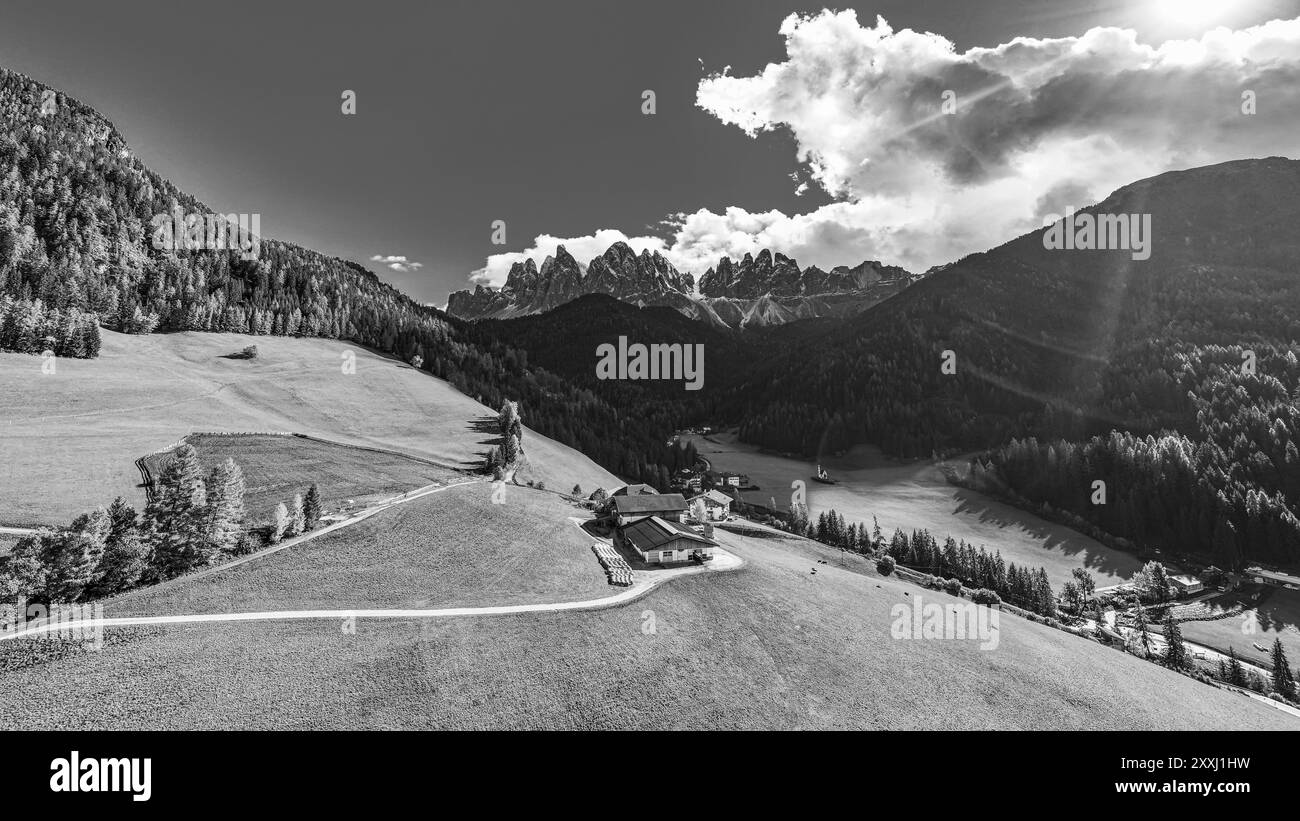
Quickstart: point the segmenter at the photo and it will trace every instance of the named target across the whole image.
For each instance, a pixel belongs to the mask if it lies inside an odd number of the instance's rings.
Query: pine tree
[[[1231,684],[1243,687],[1247,686],[1247,680],[1244,668],[1235,652],[1235,648],[1229,647],[1228,676],[1227,681]]]
[[[1272,649],[1272,673],[1273,689],[1280,695],[1289,700],[1296,700],[1296,682],[1280,639],[1276,637]]]
[[[318,486],[314,483],[309,488],[304,503],[305,526],[307,530],[313,530],[318,527],[322,514],[322,507]]]
[[[1164,661],[1168,666],[1178,669],[1187,666],[1188,660],[1186,650],[1178,624],[1171,615],[1167,615],[1164,626],[1164,635],[1167,645]]]
[[[1149,656],[1151,652],[1151,641],[1149,633],[1149,624],[1144,607],[1139,603],[1136,609],[1135,616],[1135,626],[1139,633],[1139,640],[1145,652]]]
[[[196,450],[187,443],[177,448],[173,458],[163,470],[145,513],[147,534],[152,543],[154,569],[161,578],[169,578],[182,574],[202,562],[204,556],[206,488]]]

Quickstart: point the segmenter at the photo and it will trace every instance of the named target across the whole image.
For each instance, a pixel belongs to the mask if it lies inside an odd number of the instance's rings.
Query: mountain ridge
[[[764,248],[756,256],[748,253],[736,263],[724,255],[696,281],[694,274],[679,272],[661,253],[644,250],[638,255],[626,242],[619,241],[583,267],[562,245],[537,268],[532,258],[513,264],[501,289],[479,286],[450,293],[446,308],[447,314],[470,320],[514,318],[542,313],[586,294],[606,294],[638,307],[669,306],[689,317],[718,327],[741,328],[762,327],[810,318],[851,316],[892,296],[922,278],[903,269],[869,260],[854,266],[837,266],[828,273],[814,266],[802,270],[794,259]]]

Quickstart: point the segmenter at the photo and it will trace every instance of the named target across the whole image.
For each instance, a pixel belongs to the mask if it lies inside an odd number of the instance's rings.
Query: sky
[[[112,119],[145,163],[219,212],[259,213],[264,234],[362,263],[421,301],[443,305],[450,290],[502,282],[510,263],[531,255],[539,262],[561,242],[584,264],[618,238],[665,253],[678,267],[699,274],[719,256],[769,248],[825,268],[873,259],[918,271],[996,245],[1040,224],[1045,214],[1093,203],[1123,184],[1170,169],[1253,156],[1300,156],[1300,0],[908,0],[834,5],[768,0],[473,2],[225,2],[216,6],[136,1],[5,0],[0,17],[0,64],[63,90]],[[356,115],[341,113],[343,91],[356,92]],[[1253,116],[1240,110],[1246,89],[1256,97]],[[643,114],[645,90],[655,92],[655,113]]]

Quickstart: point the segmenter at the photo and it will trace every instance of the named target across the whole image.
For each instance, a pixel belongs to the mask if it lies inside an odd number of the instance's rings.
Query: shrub
[[[999,605],[1001,600],[997,593],[991,590],[984,588],[973,591],[970,598],[975,603],[990,606]]]
[[[256,344],[247,346],[241,350],[240,357],[246,359],[255,359],[260,353]]]
[[[892,574],[896,566],[896,560],[891,556],[885,555],[878,560],[876,564],[876,570],[884,576],[888,576]]]
[[[944,589],[951,595],[957,596],[961,595],[962,585],[959,579],[948,579],[944,584]]]

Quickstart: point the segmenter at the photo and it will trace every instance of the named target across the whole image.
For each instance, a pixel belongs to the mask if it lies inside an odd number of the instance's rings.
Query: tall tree
[[[322,505],[319,492],[317,485],[314,482],[309,488],[304,501],[304,512],[306,527],[307,530],[314,530],[319,524],[322,514]],[[575,491],[580,494],[580,488]]]
[[[206,515],[203,563],[210,563],[223,553],[230,554],[237,552],[244,535],[246,516],[244,501],[245,483],[241,468],[229,457],[225,462],[213,469],[208,480],[205,514]]]
[[[1178,669],[1186,667],[1188,662],[1187,653],[1177,621],[1170,615],[1166,615],[1164,627],[1164,635],[1167,645],[1164,661],[1168,666]]]
[[[1272,663],[1272,677],[1274,690],[1288,700],[1296,700],[1296,682],[1280,639],[1276,637],[1271,651]]]

